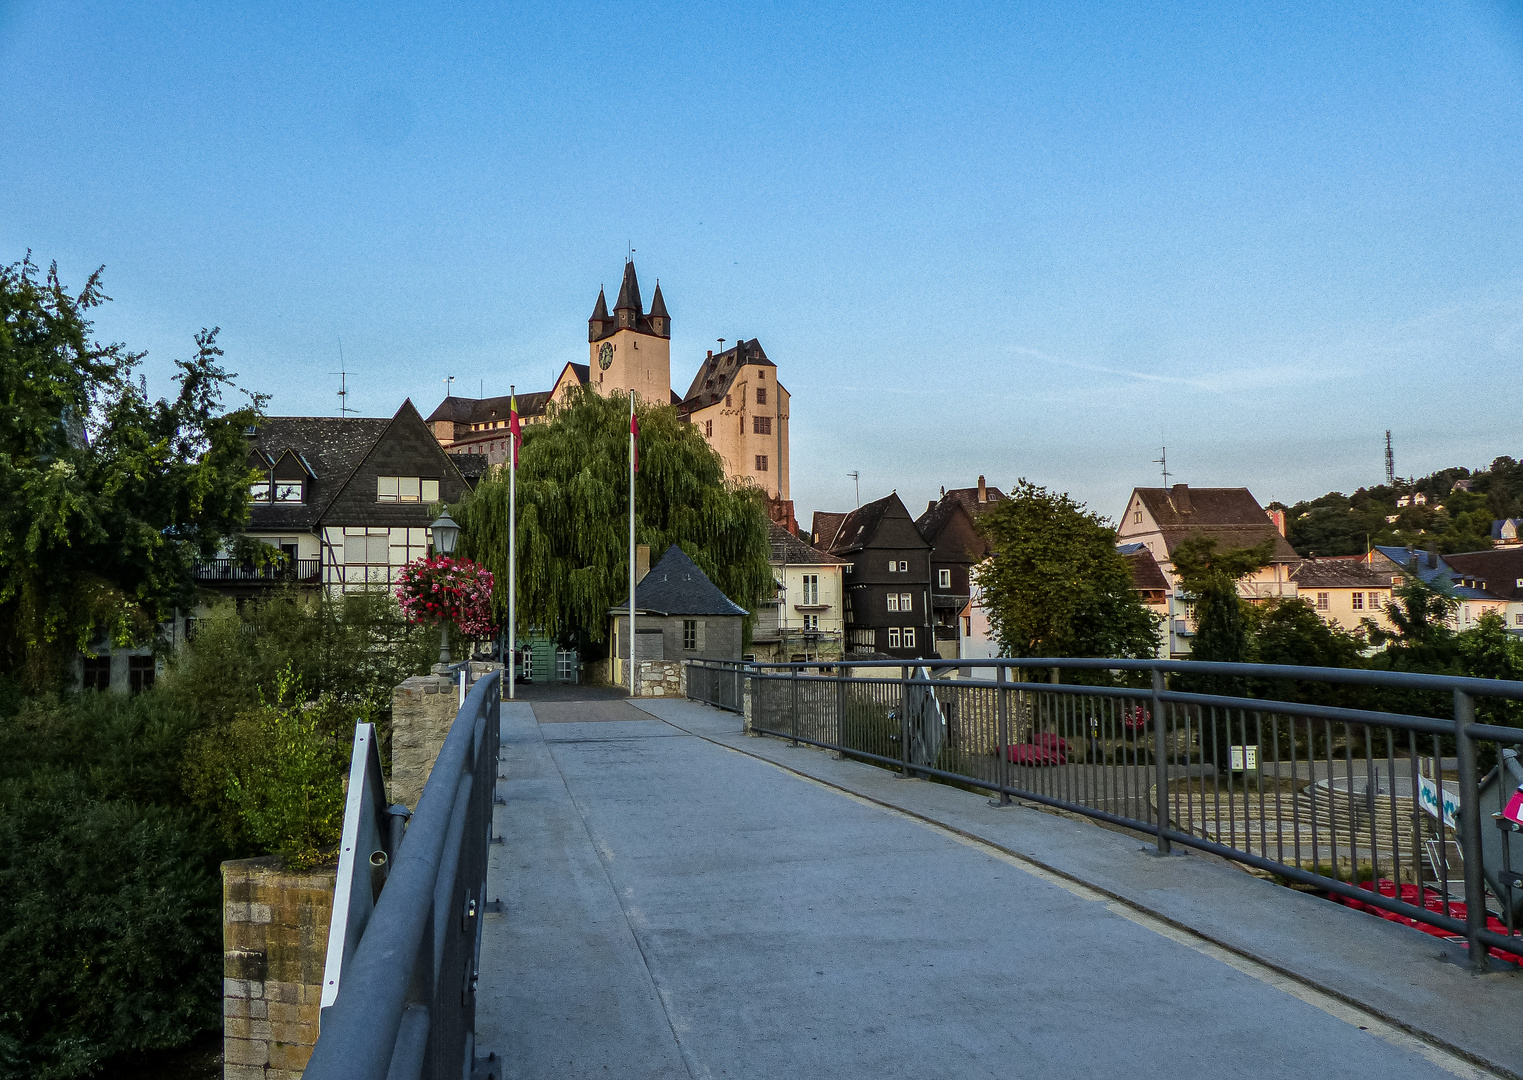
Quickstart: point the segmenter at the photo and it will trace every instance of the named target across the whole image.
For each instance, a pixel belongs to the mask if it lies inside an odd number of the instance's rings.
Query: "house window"
[[[687,619],[682,622],[683,630],[683,650],[688,651],[697,651],[697,620]]]
[[[249,494],[250,502],[269,502],[271,495],[271,484],[268,479],[264,479],[250,485]]]
[[[912,627],[905,627],[902,633],[903,647],[907,649],[913,649],[916,647],[915,640],[915,629]]]
[[[904,560],[900,560],[898,563],[898,572],[908,572],[908,562]]]
[[[344,538],[344,564],[355,565],[388,565],[390,561],[390,547],[389,534],[360,536],[351,535]]]
[[[439,501],[439,482],[435,479],[422,479],[414,477],[378,476],[377,481],[377,502],[430,503]]]
[[[111,660],[110,654],[96,657],[83,657],[82,689],[89,691],[106,691],[110,690]]]
[[[1383,593],[1371,591],[1368,595],[1368,605],[1370,610],[1380,610],[1382,607]]]
[[[1523,626],[1523,613],[1519,613],[1515,615],[1515,623],[1520,626]]]
[[[888,646],[891,648],[897,648],[901,647],[901,630],[895,626],[888,629]]]
[[[1363,610],[1364,604],[1364,592],[1356,591],[1351,594],[1351,608],[1356,611]]]
[[[279,481],[274,484],[274,503],[303,503],[303,484],[299,481],[293,482]]]
[[[576,668],[577,652],[569,650],[563,650],[556,653],[556,676],[558,681],[565,682],[575,682]]]
[[[817,632],[819,629],[819,616],[816,612],[804,615],[804,628],[806,631]]]
[[[899,594],[899,599],[900,605],[898,610],[908,613],[912,611],[912,594],[907,592]]]
[[[767,455],[755,455],[755,471],[760,472],[764,472],[768,471],[768,459]]]
[[[938,569],[938,588],[949,589],[951,586],[951,573],[950,569]]]
[[[809,574],[802,577],[803,591],[803,604],[807,606],[819,604],[819,575]]]
[[[705,436],[711,438],[713,433],[712,426],[712,419],[705,421]]]
[[[889,593],[887,596],[887,610],[891,612],[899,612],[899,593]]]
[[[131,693],[136,694],[150,689],[154,686],[156,671],[156,662],[153,656],[144,656],[134,655],[128,657],[129,665],[129,689]]]
[[[1328,611],[1330,606],[1329,601],[1331,595],[1327,592],[1318,592],[1316,595],[1316,609],[1319,611]]]
[[[762,416],[758,415],[753,417],[753,434],[768,435],[772,434],[772,418],[769,416]]]
[[[897,572],[899,564],[897,560],[889,560],[888,565],[888,572],[892,573]]]
[[[971,616],[962,616],[962,633],[964,637],[971,637]]]
[[[756,391],[756,403],[759,405],[763,405],[767,404],[767,389],[759,387]]]

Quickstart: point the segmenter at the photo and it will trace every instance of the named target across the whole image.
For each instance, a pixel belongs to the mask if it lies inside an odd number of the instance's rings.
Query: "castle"
[[[708,351],[683,396],[672,391],[670,363],[671,319],[658,281],[648,311],[644,309],[634,263],[626,260],[620,290],[611,313],[601,287],[588,326],[588,364],[566,363],[550,390],[517,394],[521,423],[545,423],[549,403],[563,399],[569,389],[588,384],[600,394],[626,394],[632,389],[643,402],[671,403],[684,421],[693,425],[722,458],[727,477],[759,487],[767,496],[771,518],[796,532],[789,488],[789,394],[779,380],[777,368],[756,339],[739,340],[719,353]],[[508,396],[475,399],[447,396],[427,420],[440,444],[452,454],[481,454],[490,466],[507,461],[509,408]]]

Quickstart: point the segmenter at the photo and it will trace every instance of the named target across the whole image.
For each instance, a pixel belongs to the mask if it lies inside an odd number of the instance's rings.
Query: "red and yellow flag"
[[[511,455],[510,468],[516,468],[521,447],[522,435],[520,420],[516,404],[516,394],[510,398],[510,416],[509,427],[511,435]]]

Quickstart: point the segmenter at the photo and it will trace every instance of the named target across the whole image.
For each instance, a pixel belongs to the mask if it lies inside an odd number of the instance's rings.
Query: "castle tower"
[[[604,293],[601,289],[592,315],[589,319],[589,381],[601,394],[622,393],[633,388],[645,402],[671,403],[670,372],[670,320],[658,282],[649,313],[643,310],[635,266],[627,260],[619,293],[611,316],[608,310]]]

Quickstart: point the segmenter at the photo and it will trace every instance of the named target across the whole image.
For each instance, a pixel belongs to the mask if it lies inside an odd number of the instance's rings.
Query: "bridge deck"
[[[739,718],[687,702],[602,703],[504,704],[500,832],[488,893],[505,901],[506,914],[486,920],[477,1043],[502,1055],[507,1078],[640,1077],[1212,1077],[1345,1073],[1423,1077],[1488,1074],[1366,1013],[1207,942],[1182,927],[1194,927],[1254,955],[1350,998],[1491,1062],[1520,1069],[1516,1032],[1523,982],[1510,975],[1471,977],[1435,939],[1262,882],[1203,858],[1148,857],[1135,837],[1027,809],[989,809],[983,797],[739,733]],[[1104,895],[1021,859],[1024,854],[1112,894]],[[1366,961],[1351,991],[1335,979],[1352,962]],[[1178,926],[1112,898],[1134,893],[1138,903]]]

